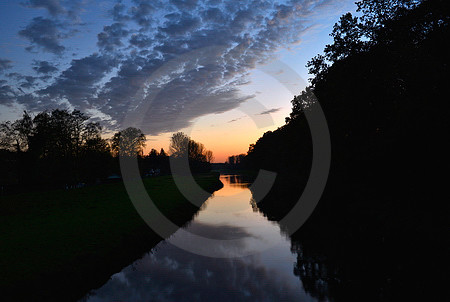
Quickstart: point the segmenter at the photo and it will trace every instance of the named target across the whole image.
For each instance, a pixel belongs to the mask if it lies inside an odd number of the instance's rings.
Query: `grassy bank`
[[[39,300],[54,298],[69,300],[80,298],[90,289],[100,286],[113,274],[143,254],[161,240],[141,219],[130,201],[122,183],[113,183],[66,191],[54,191],[13,195],[0,198],[0,236],[1,240],[0,251],[0,285],[2,292],[16,301],[28,299]],[[181,225],[188,221],[198,209],[187,201],[177,189],[170,175],[144,179],[144,184],[152,199],[164,214],[174,222]],[[196,176],[197,183],[210,193],[221,187],[217,174],[205,174]]]

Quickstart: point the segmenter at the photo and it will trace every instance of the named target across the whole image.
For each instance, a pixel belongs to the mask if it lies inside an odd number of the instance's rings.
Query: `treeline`
[[[101,137],[101,126],[97,123],[88,122],[88,116],[76,110],[70,112],[66,110],[54,110],[50,112],[42,112],[33,117],[25,111],[22,118],[14,122],[7,122],[0,124],[1,164],[1,186],[16,185],[22,190],[31,187],[74,185],[81,182],[91,182],[98,178],[106,178],[112,171],[112,162],[111,147],[108,141]]]
[[[211,170],[211,163],[214,159],[212,151],[206,149],[203,144],[195,141],[185,134],[181,132],[179,132],[172,135],[171,142],[169,147],[169,151],[171,155],[175,161],[181,161],[188,160],[189,164],[190,170],[194,172],[205,172]]]
[[[441,43],[449,34],[449,5],[447,1],[421,1],[395,0],[376,1],[366,0],[357,3],[362,17],[354,17],[350,13],[343,16],[335,26],[331,35],[334,40],[333,44],[325,46],[324,54],[316,56],[308,64],[313,75],[310,86],[292,100],[292,111],[285,125],[274,131],[267,132],[254,144],[250,145],[246,160],[251,167],[268,169],[286,174],[295,174],[299,177],[308,177],[312,151],[310,134],[305,114],[312,102],[318,101],[326,115],[332,142],[332,163],[328,190],[337,190],[341,195],[361,197],[366,200],[378,197],[385,201],[389,194],[391,202],[419,206],[422,197],[434,205],[426,208],[434,209],[438,204],[438,192],[444,180],[438,172],[447,156],[445,140],[448,120],[445,108],[447,96],[449,45]],[[346,198],[347,203],[353,198]],[[406,194],[413,199],[405,198]]]
[[[30,189],[47,188],[68,188],[93,183],[103,182],[113,175],[118,179],[120,174],[119,156],[130,156],[137,157],[142,176],[147,176],[170,173],[169,156],[163,149],[159,152],[153,148],[148,155],[144,155],[143,151],[146,144],[145,134],[139,129],[131,127],[115,133],[111,139],[102,138],[102,128],[99,123],[89,122],[89,116],[77,110],[72,111],[56,109],[39,113],[33,117],[25,111],[21,118],[13,122],[8,121],[0,124],[0,179],[1,193],[5,193]],[[189,151],[186,155],[189,161],[193,173],[209,170],[213,155],[211,151],[205,149],[203,145],[191,139],[183,133],[175,133],[171,140],[171,156],[178,158],[185,154],[180,150],[175,150],[185,143],[178,140],[180,136],[184,136]]]
[[[258,205],[270,218],[281,219],[297,201],[309,175],[312,153],[311,138],[305,113],[313,102],[318,101],[325,113],[330,132],[332,145],[332,163],[327,186],[316,211],[300,231],[303,237],[297,272],[310,286],[308,291],[316,297],[324,297],[332,291],[343,301],[367,299],[368,292],[374,300],[397,300],[408,296],[406,285],[414,289],[414,295],[434,295],[443,277],[439,261],[431,261],[420,268],[413,263],[415,259],[444,259],[443,245],[448,214],[447,205],[443,200],[446,177],[441,173],[448,162],[447,136],[448,120],[446,107],[450,49],[447,43],[442,43],[449,38],[449,2],[444,0],[387,0],[381,1],[365,0],[357,3],[360,18],[345,13],[335,25],[331,34],[334,43],[326,46],[323,53],[313,58],[307,65],[313,77],[310,86],[292,100],[292,111],[284,126],[275,131],[266,133],[249,149],[246,160],[250,166],[279,172],[274,190]],[[318,249],[324,254],[321,260],[314,256]],[[333,263],[327,267],[324,259],[333,259]],[[313,271],[315,267],[324,267],[323,271]],[[433,276],[426,280],[416,276]]]
[[[225,164],[227,168],[236,169],[245,169],[247,166],[247,159],[246,154],[238,154],[240,155],[235,155],[229,156],[225,162]]]

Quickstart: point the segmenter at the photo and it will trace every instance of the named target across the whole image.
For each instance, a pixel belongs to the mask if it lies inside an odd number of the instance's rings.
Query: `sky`
[[[255,142],[265,132],[282,126],[291,109],[290,100],[303,90],[309,77],[305,64],[331,41],[329,35],[334,24],[343,13],[356,11],[354,0],[245,0],[237,1],[215,0],[142,0],[120,1],[68,0],[8,0],[0,2],[0,122],[19,118],[24,110],[34,113],[59,108],[71,110],[76,109],[89,114],[92,120],[102,124],[106,138],[121,129],[131,126],[140,128],[147,136],[146,153],[152,148],[168,150],[170,136],[176,131],[183,131],[212,151],[216,162],[224,162],[229,155],[246,153],[250,144]]]

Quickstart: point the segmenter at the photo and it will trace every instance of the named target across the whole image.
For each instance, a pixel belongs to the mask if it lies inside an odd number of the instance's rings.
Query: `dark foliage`
[[[150,176],[171,174],[169,156],[162,148],[160,152],[152,149],[147,157],[143,155],[146,138],[144,133],[139,129],[130,127],[115,133],[110,140],[101,137],[101,126],[97,123],[88,122],[89,117],[76,109],[72,112],[56,109],[50,112],[42,112],[33,117],[25,111],[21,119],[13,122],[5,122],[0,125],[0,194],[5,194],[33,190],[44,190],[54,188],[76,188],[91,184],[115,181],[120,181],[120,156],[133,157],[138,160],[141,176]],[[191,139],[181,132],[173,135],[171,146],[171,157],[175,160],[182,160],[187,156],[192,173],[210,172],[211,168],[210,163],[213,159],[213,153],[205,149],[204,145]]]
[[[445,240],[448,213],[446,203],[443,199],[446,177],[442,177],[443,167],[447,166],[448,151],[446,147],[448,119],[446,115],[449,46],[444,42],[449,36],[449,1],[375,1],[367,0],[357,3],[363,15],[360,19],[347,14],[342,17],[333,30],[334,43],[325,47],[325,54],[314,58],[308,65],[315,76],[311,81],[312,85],[293,100],[293,110],[285,125],[276,131],[267,133],[250,147],[247,158],[255,168],[263,168],[279,172],[277,182],[271,193],[257,206],[272,219],[281,219],[298,199],[308,175],[311,158],[311,141],[304,112],[315,96],[325,112],[332,140],[332,165],[326,190],[314,214],[294,237],[300,240],[299,259],[296,271],[303,281],[306,290],[315,296],[339,301],[366,300],[382,301],[437,296],[445,279],[442,266],[446,249]],[[429,260],[424,265],[418,263],[425,259]]]
[[[5,164],[1,168],[2,185],[9,191],[58,187],[71,187],[81,183],[94,182],[98,179],[105,178],[110,171],[111,157],[109,145],[106,140],[101,138],[101,126],[97,123],[87,122],[88,117],[79,111],[68,112],[70,111],[57,109],[50,112],[41,112],[32,118],[26,111],[22,118],[14,122],[5,122],[0,125],[1,159]]]
[[[148,155],[140,159],[140,167],[144,174],[145,175],[165,175],[170,174],[170,168],[169,157],[163,149],[160,150],[160,152],[152,148]]]
[[[175,165],[182,165],[182,161],[188,160],[190,170],[194,173],[205,172],[209,172],[211,169],[211,162],[213,159],[213,155],[212,151],[207,150],[203,144],[195,141],[181,131],[172,135],[169,149],[172,158],[173,158]],[[175,162],[179,161],[179,163]]]

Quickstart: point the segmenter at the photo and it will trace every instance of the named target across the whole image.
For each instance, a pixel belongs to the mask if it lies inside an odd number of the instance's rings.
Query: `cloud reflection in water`
[[[134,301],[317,301],[304,292],[301,282],[293,273],[293,265],[296,259],[290,249],[290,241],[281,234],[279,226],[269,221],[259,213],[253,211],[250,202],[251,194],[245,185],[233,185],[233,180],[222,177],[222,182],[226,185],[211,198],[206,206],[185,230],[181,229],[170,238],[156,247],[153,251],[112,277],[110,281],[87,298],[88,301],[109,301],[113,300]],[[248,256],[235,258],[210,258],[188,252],[173,245],[176,241],[194,245],[198,242],[190,240],[196,236],[202,236],[213,240],[214,244],[209,246],[196,247],[209,250],[213,249],[217,253],[237,253],[247,251],[254,253]],[[221,211],[228,202],[237,211]],[[269,243],[272,248],[260,250]]]

